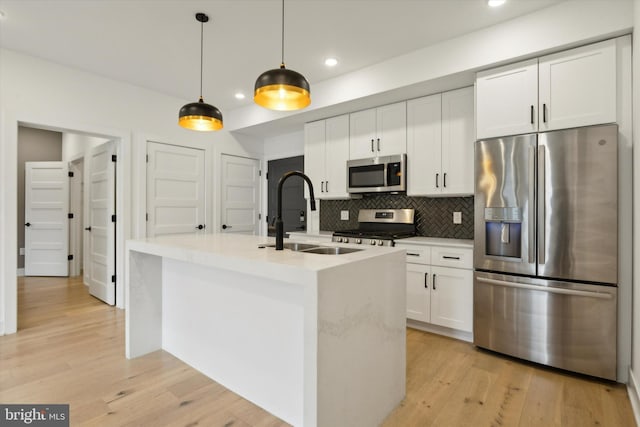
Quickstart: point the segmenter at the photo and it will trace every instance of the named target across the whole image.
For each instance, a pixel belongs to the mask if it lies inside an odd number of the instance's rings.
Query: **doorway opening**
[[[304,197],[304,188],[305,182],[301,179],[289,179],[283,184],[282,193],[282,213],[285,236],[288,236],[287,232],[300,231],[306,231],[307,227],[307,203]],[[289,171],[304,171],[304,155],[280,159],[272,160],[267,162],[268,170],[267,174],[268,190],[268,213],[267,217],[268,231],[268,236],[275,236],[275,222],[277,214],[277,188],[280,177],[285,173]]]

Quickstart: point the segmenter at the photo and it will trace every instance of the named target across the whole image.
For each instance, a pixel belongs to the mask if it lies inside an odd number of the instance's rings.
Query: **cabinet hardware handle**
[[[436,290],[436,274],[433,274],[432,284],[433,290]]]
[[[371,151],[374,152],[374,139],[371,139]]]
[[[436,173],[436,188],[439,188],[439,173]]]
[[[530,107],[530,118],[531,124],[534,124],[534,107],[532,104]]]
[[[546,103],[543,103],[543,123],[546,123],[547,119],[546,121]]]
[[[446,188],[446,179],[447,173],[444,173],[443,176],[443,187]]]
[[[420,256],[420,254],[419,253],[415,253],[407,252],[406,255],[409,256]]]
[[[325,192],[324,191],[324,181],[321,181],[321,193]]]
[[[428,289],[428,273],[425,273],[424,276],[424,285],[425,289]]]
[[[325,192],[328,192],[328,181],[325,181]]]
[[[380,138],[377,138],[377,151],[380,151]]]
[[[460,257],[454,256],[443,256],[444,259],[447,259],[460,260]]]

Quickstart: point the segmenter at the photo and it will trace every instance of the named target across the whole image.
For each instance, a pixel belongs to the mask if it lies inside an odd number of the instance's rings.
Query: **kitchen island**
[[[338,255],[326,255],[258,247],[274,241],[265,237],[225,234],[175,235],[127,242],[126,325],[126,356],[132,358],[164,349],[226,387],[294,426],[378,426],[404,397],[406,356],[405,337],[405,254],[403,249],[370,247],[360,251]]]

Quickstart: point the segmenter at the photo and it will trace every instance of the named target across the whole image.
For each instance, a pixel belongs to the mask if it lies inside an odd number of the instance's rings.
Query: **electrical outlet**
[[[340,219],[344,221],[348,221],[349,219],[349,211],[347,210],[341,210],[340,217]]]
[[[461,224],[462,222],[462,213],[460,212],[453,212],[453,223],[456,224]]]

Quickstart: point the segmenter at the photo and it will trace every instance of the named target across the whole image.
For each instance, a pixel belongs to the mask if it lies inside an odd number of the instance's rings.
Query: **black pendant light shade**
[[[203,13],[196,13],[196,20],[201,23],[200,85],[200,96],[198,102],[190,103],[183,106],[179,112],[179,125],[187,129],[201,131],[211,131],[223,129],[223,120],[222,115],[219,109],[209,104],[205,103],[202,96],[203,46],[203,24],[209,20],[208,16]]]
[[[183,106],[179,112],[179,125],[190,130],[207,131],[219,130],[223,128],[223,119],[220,110],[216,107],[204,102],[202,97],[200,97],[198,102],[190,103]]]
[[[310,94],[310,87],[309,83],[303,75],[295,71],[286,68],[284,61],[284,0],[282,0],[282,58],[280,68],[269,70],[263,73],[257,78],[254,89],[254,100],[256,104],[269,109],[283,111],[298,110],[306,107],[311,103]]]
[[[257,104],[270,109],[284,111],[301,109],[306,107],[311,103],[310,94],[310,85],[303,75],[293,70],[286,69],[284,63],[277,69],[269,70],[261,74],[257,79],[255,85],[255,89],[254,100]]]

